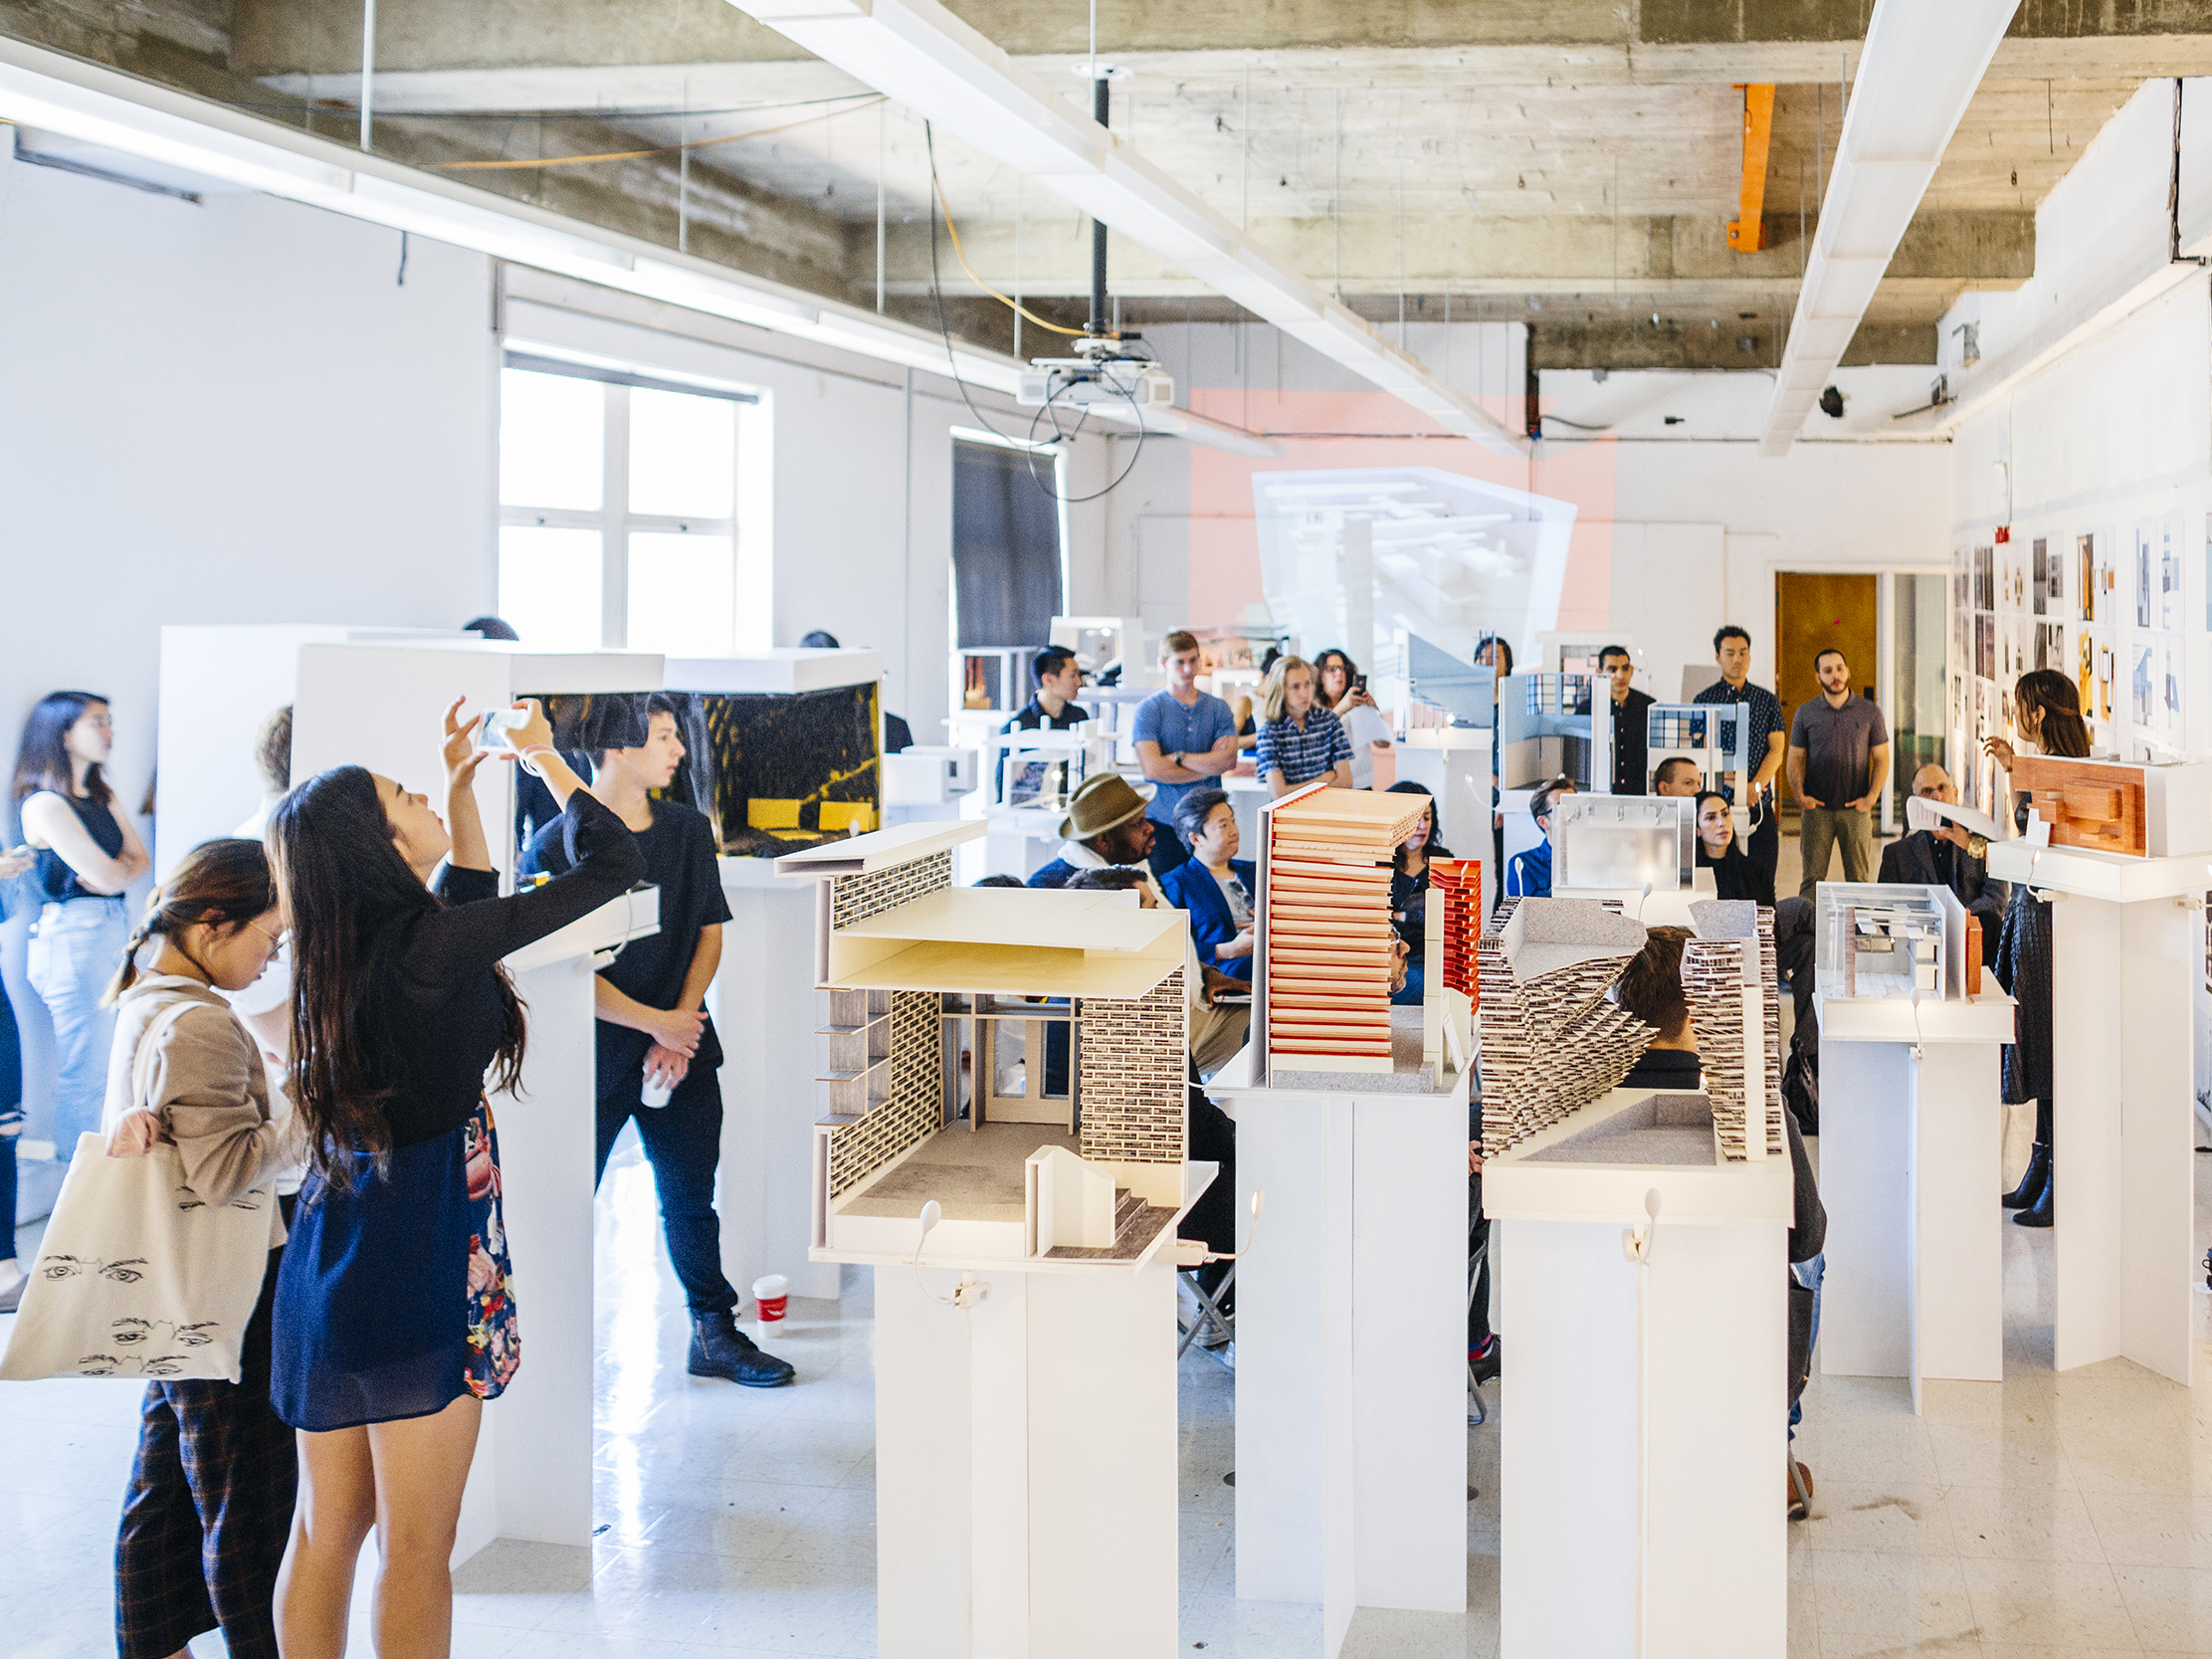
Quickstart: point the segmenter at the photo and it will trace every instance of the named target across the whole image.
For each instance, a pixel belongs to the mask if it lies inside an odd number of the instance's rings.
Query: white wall
[[[495,583],[490,534],[495,425],[489,261],[414,238],[401,288],[398,236],[339,217],[247,194],[211,194],[199,206],[13,160],[0,148],[0,714],[9,761],[30,705],[56,687],[91,689],[114,699],[117,794],[135,807],[152,773],[158,633],[162,624],[323,619],[446,627],[490,607]],[[43,1007],[21,980],[23,919],[5,933],[6,979],[24,1028],[33,1137],[42,1134],[50,1049]]]

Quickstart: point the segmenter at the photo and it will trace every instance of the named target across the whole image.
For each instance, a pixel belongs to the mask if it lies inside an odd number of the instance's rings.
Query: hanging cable
[[[982,279],[965,257],[934,160],[932,139],[929,144],[929,162],[932,191],[943,216],[943,221],[959,264],[973,282],[987,295],[1003,304],[1034,325],[1063,336],[1084,337],[1087,329],[1055,324],[1031,311],[1015,300],[994,289]]]

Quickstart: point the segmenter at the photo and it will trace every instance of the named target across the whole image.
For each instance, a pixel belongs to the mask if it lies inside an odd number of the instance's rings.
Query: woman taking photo
[[[277,1621],[286,1659],[336,1659],[344,1652],[356,1555],[372,1524],[380,1535],[374,1648],[387,1659],[449,1654],[452,1606],[448,1563],[483,1407],[510,1381],[520,1358],[501,1206],[497,1141],[485,1087],[513,1088],[526,1042],[524,1012],[501,959],[620,896],[644,875],[644,861],[622,819],[583,790],[535,702],[517,705],[527,722],[504,737],[563,803],[572,868],[541,887],[502,899],[471,783],[481,759],[457,702],[444,718],[445,822],[423,797],[355,765],[330,769],[293,790],[273,814],[268,838],[294,953],[292,1096],[310,1157],[278,1287],[273,1396],[278,1414],[300,1431],[300,1500],[278,1589]]]
[[[37,854],[27,883],[38,909],[28,948],[27,978],[49,1009],[59,1056],[54,1101],[55,1156],[66,1163],[73,1155],[81,1136],[99,1128],[115,1017],[101,1002],[129,932],[122,894],[150,868],[150,859],[126,814],[118,812],[102,768],[111,750],[112,730],[107,702],[92,693],[61,691],[44,698],[30,713],[19,749],[13,792],[25,841]]]
[[[1351,787],[1351,745],[1337,717],[1317,704],[1313,671],[1305,660],[1286,655],[1275,662],[1261,688],[1261,728],[1255,763],[1257,774],[1268,783],[1275,798],[1317,780],[1325,780],[1331,787]]]
[[[263,974],[280,934],[275,889],[262,842],[223,838],[194,849],[155,895],[108,991],[118,1022],[102,1122],[110,1155],[140,1155],[157,1140],[175,1144],[190,1194],[209,1206],[229,1205],[297,1158],[293,1138],[273,1122],[268,1078],[256,1044],[219,992],[243,990]],[[269,1258],[242,1345],[239,1382],[203,1378],[149,1382],[116,1544],[116,1644],[120,1659],[172,1659],[197,1635],[220,1628],[232,1659],[278,1659],[273,1600],[295,1507],[297,1464],[293,1434],[270,1407],[272,1317],[286,1227],[283,1209],[269,1204]],[[137,960],[155,942],[159,951],[143,974]]]
[[[1189,914],[1192,943],[1201,962],[1239,979],[1251,978],[1254,943],[1254,895],[1257,884],[1254,864],[1236,859],[1241,839],[1233,808],[1224,790],[1208,787],[1193,790],[1176,803],[1175,827],[1190,849],[1190,857],[1158,879],[1160,888],[1169,905]]]
[[[2018,1211],[2014,1222],[2025,1227],[2050,1227],[2054,1217],[2054,1072],[2052,1042],[2052,920],[2050,902],[2032,897],[2029,883],[2015,882],[1997,944],[1993,971],[1999,985],[2018,1002],[2018,1040],[2004,1050],[2004,1098],[2009,1104],[2036,1101],[2036,1134],[2028,1168],[2019,1186],[2002,1198],[2004,1206]],[[2038,669],[2021,675],[2013,693],[2014,719],[2027,752],[2088,759],[2092,747],[2075,684],[2065,673]],[[1990,737],[1984,747],[2009,774],[2016,758],[2015,746],[2003,737]],[[2015,802],[2015,824],[2024,831],[2027,807],[2024,793]]]
[[[1394,1003],[1419,1006],[1425,994],[1425,920],[1431,861],[1453,857],[1438,836],[1433,799],[1394,854],[1391,893],[1392,924],[1408,949],[1407,982],[1391,997]],[[1403,781],[1393,784],[1389,792],[1417,794],[1429,799],[1429,791],[1417,782]]]
[[[1372,789],[1376,753],[1391,748],[1391,730],[1362,682],[1357,667],[1340,648],[1328,648],[1314,659],[1318,701],[1343,724],[1351,749],[1352,788]]]

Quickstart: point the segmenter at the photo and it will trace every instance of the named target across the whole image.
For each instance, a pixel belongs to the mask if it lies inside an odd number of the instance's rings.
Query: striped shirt
[[[1339,719],[1331,712],[1316,706],[1309,709],[1303,729],[1291,719],[1265,724],[1260,727],[1255,766],[1257,774],[1264,780],[1271,770],[1281,770],[1288,786],[1297,787],[1330,775],[1336,761],[1351,762],[1352,748]]]

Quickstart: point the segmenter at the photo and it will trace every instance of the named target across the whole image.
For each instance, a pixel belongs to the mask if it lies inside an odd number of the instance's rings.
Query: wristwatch
[[[1966,845],[1966,850],[1971,858],[1981,862],[1986,859],[1989,844],[1986,837],[1978,833],[1970,832]]]

